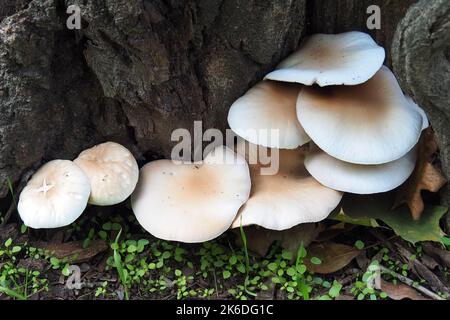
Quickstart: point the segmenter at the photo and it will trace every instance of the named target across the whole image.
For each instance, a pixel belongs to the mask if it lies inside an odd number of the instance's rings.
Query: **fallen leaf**
[[[442,242],[442,237],[444,233],[441,229],[439,224],[440,220],[449,209],[442,206],[426,206],[421,219],[418,221],[412,219],[408,209],[403,206],[396,209],[392,209],[392,204],[394,200],[391,192],[371,195],[360,195],[348,194],[344,195],[342,207],[342,214],[353,219],[377,219],[382,221],[395,231],[394,232],[405,240],[414,243],[422,241],[429,241]],[[334,218],[339,220],[339,216]],[[347,217],[345,221],[350,221]]]
[[[410,299],[413,300],[429,300],[421,295],[414,289],[404,284],[399,284],[395,285],[386,281],[382,280],[381,281],[381,285],[379,289],[386,293],[388,297],[394,300]]]
[[[74,263],[79,263],[88,261],[95,256],[100,253],[104,251],[108,250],[109,247],[106,241],[100,240],[92,240],[89,246],[83,249],[83,241],[78,241],[68,242],[60,244],[50,243],[36,243],[32,244],[34,247],[42,249],[49,252],[57,258],[60,259],[67,258],[69,262]]]
[[[267,254],[272,244],[276,241],[280,242],[281,246],[291,252],[296,253],[301,243],[306,247],[315,239],[320,232],[322,228],[321,226],[314,223],[310,223],[306,224],[301,224],[289,229],[281,231],[270,230],[257,226],[244,227],[244,231],[247,239],[247,246],[249,250],[263,256]],[[242,247],[242,241],[239,228],[237,228],[232,230],[237,234],[236,243],[238,246]]]
[[[420,259],[423,264],[429,269],[432,270],[436,269],[439,265],[439,264],[435,259],[430,256],[426,254],[422,254],[421,258]]]
[[[356,260],[358,267],[362,270],[366,270],[370,264],[371,261],[370,260],[367,256],[365,251],[361,252],[356,258]]]
[[[355,225],[342,222],[339,223],[331,226],[326,229],[320,233],[314,241],[317,242],[326,242],[331,240],[335,238],[340,235],[350,231],[356,227]]]
[[[342,210],[332,213],[329,217],[329,219],[335,220],[350,224],[371,227],[377,227],[379,226],[376,220],[376,219],[371,218],[367,217],[353,217],[346,215],[342,208],[340,209]]]
[[[18,228],[16,224],[12,223],[11,223],[4,226],[0,227],[0,241],[5,241],[10,238],[14,239],[17,237],[18,233]]]
[[[309,246],[307,250],[307,255],[304,259],[304,263],[311,272],[323,274],[327,274],[335,272],[347,266],[356,256],[360,254],[360,251],[354,247],[337,243],[327,242],[325,243],[314,243]],[[313,261],[317,259],[317,262]],[[320,261],[320,264],[316,263]]]
[[[336,300],[355,300],[355,296],[349,295],[339,295],[339,296],[334,299]]]
[[[36,259],[28,258],[26,259],[22,259],[18,262],[17,267],[27,269],[40,271],[40,272],[44,271],[45,265],[46,265],[46,261],[43,259]]]
[[[423,246],[424,251],[428,254],[438,259],[448,267],[450,268],[450,251],[444,250],[441,249],[434,246],[430,243],[424,243]]]
[[[65,232],[65,231],[61,229],[51,230],[51,228],[49,233],[51,233],[49,242],[54,243],[59,243],[59,244],[64,242]]]
[[[411,251],[401,245],[400,243],[396,242],[395,244],[397,248],[398,253],[404,258],[405,262],[407,262],[412,266],[411,271],[418,277],[425,280],[430,287],[434,290],[440,292],[448,292],[448,289],[438,276],[437,276],[426,266],[418,259],[411,259],[412,253]]]
[[[414,220],[419,220],[424,210],[424,204],[421,195],[421,190],[427,190],[432,192],[436,192],[446,183],[446,179],[438,169],[430,162],[433,156],[437,152],[438,147],[433,130],[430,127],[423,131],[423,132],[418,144],[418,157],[414,171],[408,180],[398,189],[395,201],[394,208],[406,203],[411,211],[411,214]]]

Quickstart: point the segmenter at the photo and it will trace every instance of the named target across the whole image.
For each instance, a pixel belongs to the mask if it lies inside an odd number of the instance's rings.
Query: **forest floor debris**
[[[318,299],[322,300],[405,299],[449,299],[450,269],[448,264],[449,246],[435,242],[418,242],[413,244],[404,240],[387,227],[356,226],[334,220],[308,225],[279,234],[271,233],[263,245],[256,246],[265,230],[252,227],[244,229],[248,246],[248,264],[239,232],[228,232],[218,239],[200,244],[184,244],[159,240],[145,233],[135,221],[129,209],[123,208],[123,213],[112,215],[109,209],[101,212],[91,207],[88,214],[69,227],[50,231],[29,230],[14,223],[7,223],[0,231],[0,299]]]

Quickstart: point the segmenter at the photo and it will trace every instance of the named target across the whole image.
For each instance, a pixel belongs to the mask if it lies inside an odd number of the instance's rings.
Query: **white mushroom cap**
[[[394,189],[406,181],[413,171],[415,166],[416,158],[416,148],[415,148],[399,159],[395,160],[391,162],[378,165],[362,165],[345,162],[332,157],[316,147],[312,146],[312,151],[306,155],[305,161],[305,165],[310,174],[321,183],[327,187],[345,192],[360,194],[370,194],[384,192]]]
[[[246,202],[250,194],[251,183],[248,166],[244,158],[225,147],[221,146],[216,148],[206,157],[201,165],[191,164],[176,164],[170,160],[159,160],[150,162],[141,169],[139,182],[136,189],[132,195],[132,208],[138,221],[148,232],[161,239],[193,243],[207,241],[220,235],[228,229],[242,204]],[[224,160],[224,156],[235,161]]]
[[[70,160],[53,160],[42,166],[33,176],[21,193],[19,198],[18,209],[21,218],[26,226],[37,229],[42,228],[56,228],[66,226],[75,221],[82,213],[86,207],[90,192],[90,185],[89,180],[82,170]]]
[[[271,81],[264,81],[257,84],[253,87],[243,96],[234,102],[230,108],[228,116],[228,122],[232,130],[241,137],[255,144],[270,147],[293,149],[310,141],[308,137],[298,121],[296,115],[296,105],[297,97],[301,87],[294,84],[282,84]],[[278,139],[271,139],[271,130],[278,130]]]
[[[294,82],[309,85],[316,83],[320,86],[339,85],[355,85],[363,83],[369,79],[379,70],[383,63],[385,56],[385,52],[383,48],[377,45],[369,35],[361,32],[349,32],[338,34],[317,34],[310,37],[301,48],[283,61],[277,66],[276,70],[266,75],[265,79],[289,82]]]
[[[241,209],[231,228],[249,225],[258,225],[270,230],[285,230],[301,223],[307,223],[320,221],[326,218],[339,203],[343,194],[322,185],[311,176],[306,170],[303,163],[304,155],[301,149],[295,150],[279,150],[279,171],[274,175],[262,175],[260,170],[263,165],[257,164],[250,164],[250,172],[252,180],[252,191],[249,199]]]
[[[120,203],[130,196],[136,186],[139,176],[139,169],[136,161],[130,151],[118,143],[112,142],[107,142],[95,146],[80,153],[78,157],[74,161],[87,175],[91,183],[91,194],[88,203],[102,206]]]
[[[411,97],[407,96],[405,96],[406,99],[411,106],[413,108],[418,111],[421,115],[423,120],[422,125],[422,131],[429,127],[429,121],[425,111],[414,102]]]
[[[297,102],[297,116],[304,129],[314,142],[325,152],[338,159],[348,162],[360,164],[379,164],[393,161],[403,156],[418,142],[423,124],[422,116],[405,98],[392,72],[387,67],[382,67],[373,78],[361,85],[320,88],[316,87],[304,87],[300,93]]]

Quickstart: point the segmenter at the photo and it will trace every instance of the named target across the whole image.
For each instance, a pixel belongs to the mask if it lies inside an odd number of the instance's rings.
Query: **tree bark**
[[[192,129],[194,120],[202,120],[204,129],[212,127],[223,129],[227,127],[226,115],[232,102],[258,81],[283,58],[296,49],[305,35],[319,32],[332,33],[354,30],[369,32],[387,51],[387,63],[391,68],[393,60],[395,69],[403,79],[403,69],[409,70],[409,58],[402,60],[411,49],[410,31],[397,31],[397,25],[403,20],[398,30],[409,30],[407,24],[422,26],[422,22],[404,16],[415,7],[416,0],[393,1],[387,0],[287,0],[267,1],[245,0],[33,0],[0,0],[0,67],[0,198],[7,194],[6,181],[9,177],[16,185],[24,172],[54,158],[72,159],[84,148],[106,140],[113,140],[127,145],[141,162],[168,155],[175,142],[170,142],[171,132],[177,128]],[[73,31],[66,28],[66,6],[76,4],[81,7],[82,29]],[[368,5],[379,5],[381,9],[381,30],[368,30],[366,25]],[[448,130],[439,134],[444,156],[448,156]],[[442,108],[425,99],[419,99],[420,103],[432,114]],[[402,81],[405,91],[419,92],[411,81]],[[424,51],[421,60],[433,59],[434,51]],[[427,97],[429,87],[423,87],[423,91],[413,96]],[[436,20],[448,25],[448,15]],[[449,174],[449,161],[443,161],[445,172]],[[404,36],[393,42],[396,31]],[[439,122],[439,116],[432,116],[432,124]],[[397,42],[405,44],[397,51]],[[443,10],[448,10],[448,4],[442,3]],[[425,10],[427,17],[435,13]],[[448,73],[443,76],[448,82]]]
[[[398,26],[393,43],[392,55],[394,64],[394,69],[403,87],[427,112],[438,139],[440,150],[440,159],[445,176],[450,179],[450,65],[449,61],[450,27],[450,1],[443,0],[429,1],[422,0],[409,9],[407,14]],[[450,189],[448,185],[442,191],[444,204],[450,205]]]

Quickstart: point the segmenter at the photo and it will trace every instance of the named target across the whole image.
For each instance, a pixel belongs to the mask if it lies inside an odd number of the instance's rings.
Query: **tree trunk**
[[[74,158],[82,149],[106,140],[112,140],[125,144],[141,162],[168,155],[174,143],[170,139],[172,131],[177,128],[192,128],[194,120],[202,120],[204,129],[212,127],[223,129],[227,127],[226,115],[232,102],[258,81],[283,58],[296,49],[305,35],[318,32],[333,33],[354,30],[369,32],[387,51],[386,64],[393,66],[401,79],[404,90],[414,95],[431,116],[432,124],[437,126],[445,173],[450,174],[448,129],[440,118],[441,114],[448,116],[448,85],[438,90],[446,99],[429,100],[425,97],[436,93],[432,87],[418,84],[428,81],[426,69],[431,59],[448,49],[441,45],[417,52],[412,34],[430,28],[431,35],[448,39],[450,2],[442,0],[432,4],[426,1],[355,0],[284,0],[268,1],[246,0],[67,0],[0,0],[0,81],[0,196],[6,196],[6,179],[16,184],[24,173],[53,158]],[[67,30],[66,25],[66,6],[76,3],[81,8],[82,30]],[[373,3],[381,7],[381,30],[366,30],[367,7]],[[431,81],[449,81],[448,60],[440,60],[439,77],[431,77]],[[425,62],[415,78],[411,78],[411,58]],[[414,18],[414,11],[422,9],[421,18]],[[437,21],[430,26],[428,21]]]

